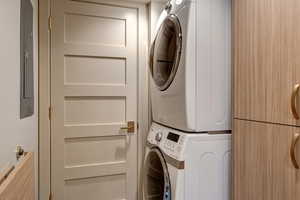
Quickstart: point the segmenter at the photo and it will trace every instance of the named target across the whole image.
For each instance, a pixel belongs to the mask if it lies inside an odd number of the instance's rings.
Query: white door
[[[52,140],[52,191],[54,200],[136,200],[137,192],[137,143],[136,124],[133,133],[128,133],[120,128],[127,126],[127,122],[132,121],[137,122],[137,34],[138,29],[137,20],[137,9],[85,1],[53,0],[51,8],[52,12],[51,55],[51,100],[53,111],[51,126]]]

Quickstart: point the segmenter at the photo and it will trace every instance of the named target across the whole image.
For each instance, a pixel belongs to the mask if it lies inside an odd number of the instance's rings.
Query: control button
[[[158,143],[159,142],[162,140],[162,133],[160,132],[158,132],[155,137],[155,139]]]

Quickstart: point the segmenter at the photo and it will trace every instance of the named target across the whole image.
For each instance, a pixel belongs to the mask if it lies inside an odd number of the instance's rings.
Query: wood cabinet
[[[296,116],[300,111],[300,96],[295,88],[300,82],[300,0],[233,0],[233,40],[234,46],[233,50],[234,64],[234,111],[233,148],[234,200],[300,200],[300,170],[295,168],[300,164],[300,139],[295,145],[295,134],[300,132],[300,121]]]
[[[300,0],[234,0],[233,7],[233,13],[234,67],[234,117],[241,119],[260,121],[291,125],[300,125],[300,121],[294,118],[291,111],[291,97],[293,90],[295,84],[300,83]],[[300,98],[296,96],[296,101],[300,103]],[[297,109],[300,114],[299,105]]]
[[[290,150],[295,132],[300,132],[300,128],[295,127],[240,120],[235,120],[234,123],[234,162],[234,200],[300,200],[300,170],[296,170],[291,159]],[[296,151],[296,159],[300,154],[300,147],[294,151]]]

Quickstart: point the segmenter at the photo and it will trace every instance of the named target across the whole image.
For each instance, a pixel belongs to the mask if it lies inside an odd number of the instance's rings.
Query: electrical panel
[[[33,57],[33,8],[31,0],[21,0],[20,29],[20,65],[21,71],[20,69],[21,74],[20,79],[20,118],[28,117],[34,114],[34,69],[33,64],[34,66]]]

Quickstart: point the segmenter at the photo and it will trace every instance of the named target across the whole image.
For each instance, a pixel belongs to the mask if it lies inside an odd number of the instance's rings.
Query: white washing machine
[[[153,123],[148,136],[145,160],[144,164],[143,191],[143,200],[230,200],[231,173],[231,150],[230,146],[231,140],[231,135],[227,134],[218,134],[214,135],[206,134],[188,134]]]
[[[150,71],[152,75],[151,84],[151,95],[153,118],[155,122],[174,128],[188,132],[202,132],[231,130],[231,106],[231,23],[231,4],[230,0],[171,0],[167,5],[160,18],[157,26],[155,39],[152,43],[150,51]]]

